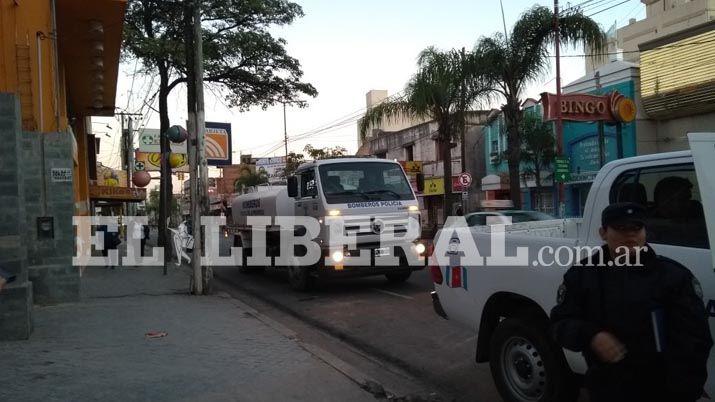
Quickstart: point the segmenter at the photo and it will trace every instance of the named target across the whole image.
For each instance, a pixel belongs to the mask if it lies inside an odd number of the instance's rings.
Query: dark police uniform
[[[707,375],[706,365],[712,342],[700,288],[697,280],[688,269],[673,260],[658,255],[649,247],[641,256],[642,266],[610,267],[607,261],[613,261],[605,245],[600,249],[604,256],[602,265],[599,258],[585,259],[568,270],[558,291],[557,304],[551,311],[552,330],[558,344],[573,351],[582,352],[588,364],[586,386],[593,402],[637,401],[690,402],[700,398]],[[623,343],[627,351],[624,358],[616,363],[604,363],[597,358],[590,347],[591,340],[599,331],[607,331]],[[636,204],[624,203],[608,206],[602,218],[604,224],[627,219],[642,222],[643,209]]]

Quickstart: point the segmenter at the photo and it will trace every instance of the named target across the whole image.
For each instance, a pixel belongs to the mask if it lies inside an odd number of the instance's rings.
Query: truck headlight
[[[412,205],[408,207],[408,211],[411,212],[417,212],[419,211],[419,207],[415,205]]]
[[[329,210],[328,213],[329,216],[339,216],[341,213],[341,211],[336,209],[332,209],[334,210]]]
[[[333,252],[331,257],[334,262],[338,263],[342,262],[344,258],[344,254],[343,251],[336,251],[334,252]]]
[[[421,243],[417,243],[415,246],[415,251],[420,255],[422,255],[426,250],[426,249],[425,245]]]

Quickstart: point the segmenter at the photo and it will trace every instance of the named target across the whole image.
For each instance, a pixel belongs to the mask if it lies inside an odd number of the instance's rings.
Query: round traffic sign
[[[464,187],[468,187],[470,186],[472,182],[472,178],[471,174],[467,172],[464,172],[459,174],[458,179],[459,183]]]

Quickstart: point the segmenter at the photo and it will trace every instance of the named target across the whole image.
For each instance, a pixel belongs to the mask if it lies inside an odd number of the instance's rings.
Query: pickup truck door
[[[715,254],[711,251],[715,250],[715,212],[712,208],[715,204],[715,171],[715,133],[689,133],[688,137],[694,162],[701,195],[702,202],[705,207],[704,213],[709,235],[711,266],[715,272]]]

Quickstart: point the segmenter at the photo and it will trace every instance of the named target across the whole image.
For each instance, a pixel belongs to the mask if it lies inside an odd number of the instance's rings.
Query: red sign
[[[629,122],[635,119],[636,110],[634,102],[630,99],[619,93],[614,91],[607,95],[573,94],[561,94],[560,109],[562,120],[579,121]],[[556,95],[548,93],[542,93],[541,100],[544,110],[544,120],[556,120],[558,109]]]
[[[467,190],[468,186],[464,186],[461,180],[460,181],[460,176],[452,176],[452,191],[458,192],[465,191]]]

